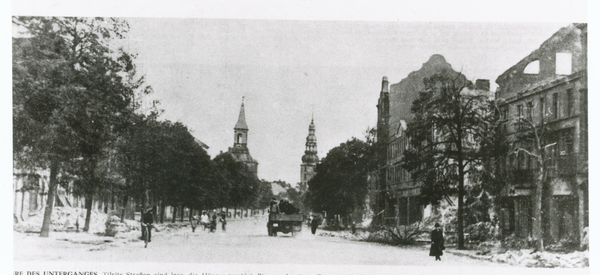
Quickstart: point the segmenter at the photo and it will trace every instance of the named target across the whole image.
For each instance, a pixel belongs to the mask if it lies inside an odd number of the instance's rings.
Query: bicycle
[[[150,236],[149,232],[149,228],[151,225],[152,224],[147,224],[141,223],[143,232],[142,233],[142,239],[143,239],[145,244],[144,248],[148,248],[147,247],[149,240],[149,236]]]

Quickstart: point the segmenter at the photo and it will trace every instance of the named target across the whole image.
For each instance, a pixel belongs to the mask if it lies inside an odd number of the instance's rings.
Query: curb
[[[473,259],[484,260],[492,262],[496,262],[492,260],[492,256],[476,255],[471,254],[471,253],[456,251],[450,250],[446,250],[446,252],[454,255],[468,257]]]

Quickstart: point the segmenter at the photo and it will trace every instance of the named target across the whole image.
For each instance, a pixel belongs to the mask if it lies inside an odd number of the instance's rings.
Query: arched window
[[[530,62],[525,68],[523,72],[525,74],[539,74],[540,68],[540,64],[539,60],[535,60],[535,61]]]
[[[238,133],[237,139],[237,143],[242,143],[242,139],[243,135],[240,133],[239,135]]]

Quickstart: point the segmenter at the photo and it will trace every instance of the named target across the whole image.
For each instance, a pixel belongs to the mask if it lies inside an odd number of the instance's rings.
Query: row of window
[[[409,144],[407,138],[400,138],[393,142],[388,145],[388,152],[387,157],[388,155],[388,161],[392,161],[393,160],[401,157],[404,151],[408,149]]]
[[[517,108],[517,116],[519,119],[523,119],[533,123],[542,123],[547,120],[556,120],[562,118],[562,116],[567,117],[575,115],[575,101],[573,89],[566,89],[566,98],[561,97],[559,92],[553,93],[551,96],[551,100],[549,108],[548,107],[546,97],[542,97],[537,100],[537,103],[532,100],[516,106]],[[501,119],[509,119],[508,115],[509,113],[509,105],[506,105],[501,108]],[[520,130],[526,128],[525,123],[517,123],[517,129]],[[563,113],[561,112],[561,108],[565,108]],[[536,108],[538,113],[536,117],[535,112]],[[560,101],[564,99],[565,103]],[[562,106],[562,104],[566,104],[566,106]]]
[[[555,166],[559,164],[558,161],[562,158],[568,157],[574,155],[574,146],[573,129],[567,129],[556,133],[549,138],[549,142],[545,143],[549,145],[546,149],[545,153],[548,166]],[[514,166],[515,168],[524,170],[533,169],[537,169],[539,166],[535,155],[531,155],[538,153],[531,149],[532,147],[525,144],[517,144],[516,148],[526,148],[530,152],[520,151],[516,154],[511,155],[510,161]]]
[[[411,176],[409,172],[406,170],[398,166],[397,166],[387,169],[387,182],[391,184],[399,184],[403,182],[406,182],[411,180]]]

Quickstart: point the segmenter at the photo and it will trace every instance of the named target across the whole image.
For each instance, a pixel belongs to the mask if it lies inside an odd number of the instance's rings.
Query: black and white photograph
[[[589,170],[593,119],[593,93],[588,94],[588,52],[588,18],[587,1],[524,2],[517,13],[519,1],[491,2],[489,6],[473,1],[453,5],[443,1],[416,4],[360,1],[323,3],[314,1],[198,2],[180,0],[148,6],[143,1],[74,2],[13,1],[11,20],[11,81],[12,94],[4,93],[13,110],[5,115],[5,163],[12,163],[12,184],[6,184],[6,208],[12,210],[10,261],[15,275],[399,274],[507,274],[590,274],[590,241],[594,188],[589,183],[595,172]]]

